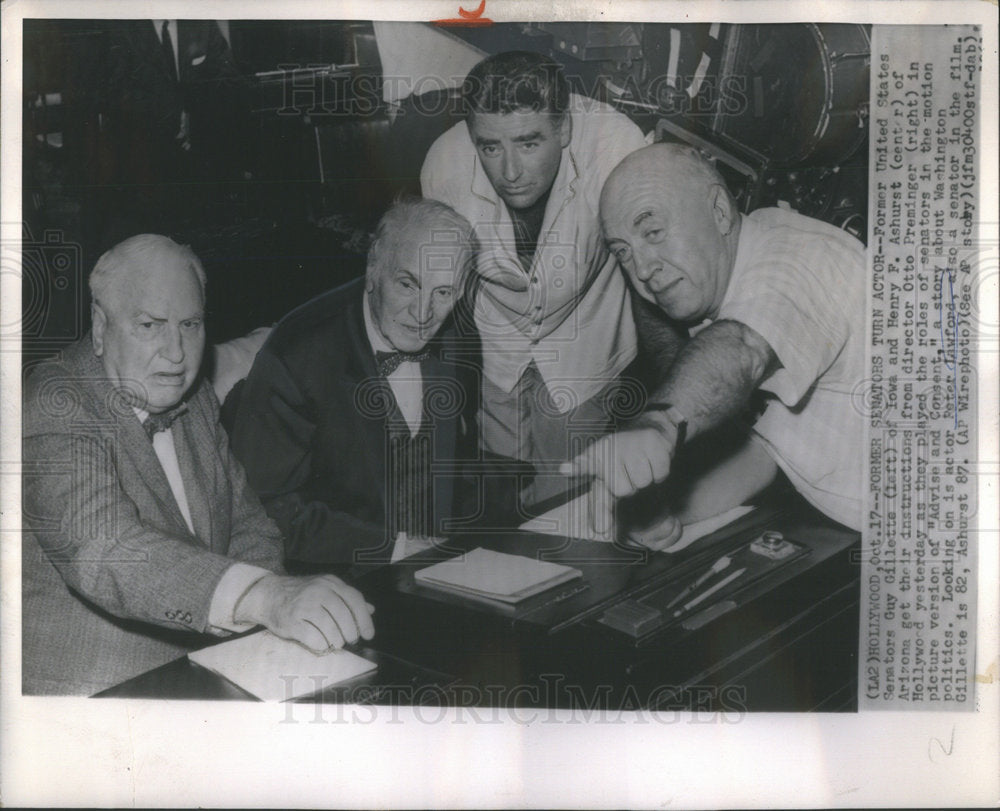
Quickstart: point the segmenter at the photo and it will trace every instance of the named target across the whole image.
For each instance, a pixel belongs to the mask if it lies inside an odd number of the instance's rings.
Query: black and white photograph
[[[670,5],[573,13],[484,0],[475,9],[453,4],[350,6],[32,4],[5,7],[3,155],[3,666],[5,799],[20,804],[390,807],[773,807],[996,803],[997,799],[997,399],[996,16],[960,2],[951,17],[922,3],[811,16]],[[37,760],[64,750],[65,780]],[[175,780],[190,756],[197,761],[190,783]]]

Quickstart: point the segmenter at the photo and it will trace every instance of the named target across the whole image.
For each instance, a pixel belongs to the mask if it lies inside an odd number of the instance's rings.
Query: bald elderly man
[[[600,198],[604,237],[638,293],[670,316],[691,326],[695,336],[679,355],[667,379],[651,398],[652,406],[628,429],[601,439],[563,469],[596,476],[594,499],[606,508],[612,497],[626,497],[667,478],[680,444],[723,425],[744,409],[755,389],[766,394],[766,408],[744,443],[688,486],[679,503],[670,503],[655,524],[635,533],[633,538],[657,550],[677,540],[683,523],[717,513],[741,503],[767,485],[781,468],[797,490],[824,514],[852,528],[860,530],[864,422],[852,399],[864,375],[866,265],[863,245],[845,231],[787,210],[771,207],[742,216],[719,174],[693,148],[657,143],[627,156],[612,172]]]
[[[93,329],[55,360],[39,366],[26,382],[23,433],[25,524],[22,555],[23,693],[90,695],[167,662],[208,641],[202,634],[223,635],[259,626],[318,651],[373,637],[371,610],[358,591],[332,576],[294,578],[281,572],[281,535],[250,488],[218,421],[218,402],[200,372],[205,336],[205,272],[195,254],[164,236],[143,234],[118,244],[99,259],[90,277]]]

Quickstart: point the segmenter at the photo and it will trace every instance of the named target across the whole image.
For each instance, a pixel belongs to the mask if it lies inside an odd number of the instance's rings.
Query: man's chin
[[[681,303],[662,301],[657,298],[656,303],[665,314],[675,321],[683,323],[700,323],[704,318],[700,316],[697,307],[687,306]]]
[[[510,208],[520,210],[529,208],[537,202],[539,196],[523,195],[509,196],[501,196],[506,205]]]
[[[426,346],[429,341],[422,339],[421,340],[409,341],[401,341],[395,344],[396,350],[409,354],[421,352]]]
[[[182,396],[169,401],[162,399],[158,399],[154,401],[150,401],[141,408],[151,414],[157,414],[169,411],[177,406],[182,401]]]
[[[422,351],[433,337],[433,332],[426,330],[412,330],[407,328],[399,327],[392,334],[387,336],[392,347],[397,351],[408,353],[414,353]]]
[[[148,393],[147,404],[142,408],[150,413],[162,413],[170,410],[178,405],[183,399],[190,387],[189,385],[180,385],[176,386],[157,386]]]

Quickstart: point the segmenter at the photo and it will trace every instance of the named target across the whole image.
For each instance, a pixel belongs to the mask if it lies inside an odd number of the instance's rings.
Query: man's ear
[[[94,349],[95,355],[99,357],[103,355],[104,345],[104,336],[107,326],[107,317],[100,305],[95,302],[91,304],[92,326],[92,344]]]
[[[727,191],[720,185],[716,184],[711,188],[709,198],[712,209],[713,219],[719,232],[723,236],[729,235],[733,228],[735,217],[735,210]]]
[[[559,134],[561,147],[566,148],[570,143],[572,135],[572,117],[568,111],[563,114],[562,119],[559,125]]]

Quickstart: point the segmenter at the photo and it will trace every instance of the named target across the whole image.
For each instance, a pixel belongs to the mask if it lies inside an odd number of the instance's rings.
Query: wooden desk
[[[520,532],[475,534],[450,539],[449,548],[465,551],[479,546],[567,563],[582,570],[586,586],[553,602],[543,601],[509,613],[425,591],[413,583],[413,572],[431,562],[434,551],[370,573],[357,584],[376,608],[376,638],[359,653],[380,663],[378,671],[305,700],[390,704],[447,704],[456,706],[551,707],[615,711],[639,709],[724,711],[847,711],[856,709],[858,628],[858,534],[839,527],[796,498],[784,506],[760,509],[677,554],[639,553],[608,544]],[[642,599],[689,581],[721,555],[745,545],[767,528],[807,545],[809,552],[732,594],[738,607],[694,629],[675,623],[637,640],[600,622],[605,610],[625,599]],[[183,658],[103,692],[101,696],[182,698],[247,699],[245,693]]]

